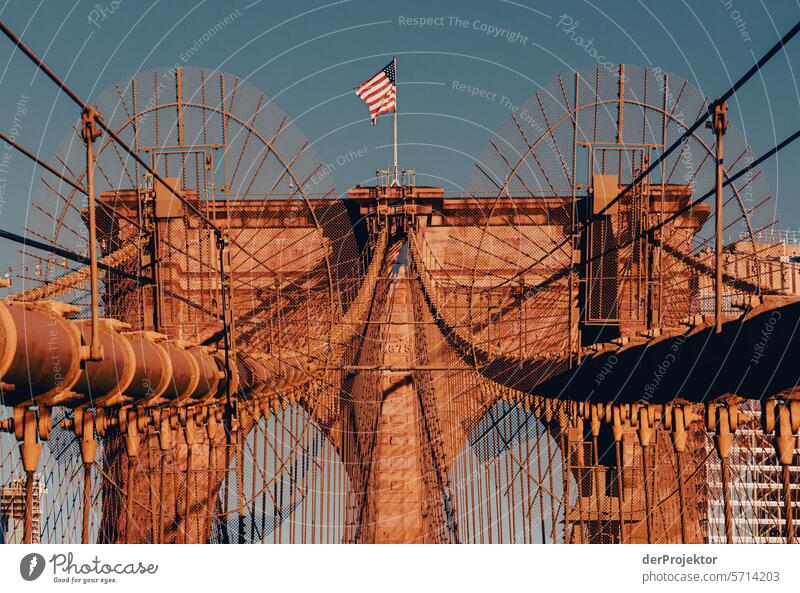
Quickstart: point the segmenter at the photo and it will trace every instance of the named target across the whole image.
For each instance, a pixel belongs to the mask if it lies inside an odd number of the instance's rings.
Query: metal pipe
[[[786,543],[790,544],[795,543],[795,539],[793,523],[793,499],[791,491],[790,466],[788,465],[783,465],[782,469],[783,479],[783,491],[785,515]]]
[[[126,543],[134,543],[133,538],[133,501],[135,458],[129,457],[128,460],[128,467],[126,489],[126,514],[127,518]]]
[[[163,343],[165,336],[149,332],[128,332],[123,335],[130,343],[135,355],[135,366],[132,379],[125,391],[125,395],[133,399],[135,403],[147,404],[148,401],[153,400],[164,394],[171,384],[173,375],[171,358]]]
[[[564,469],[565,491],[565,501],[564,505],[565,509],[564,532],[564,543],[567,544],[571,543],[571,538],[569,534],[570,524],[569,514],[570,512],[570,481],[569,454],[569,442],[567,437],[564,433],[562,427],[562,465]]]
[[[91,501],[91,470],[92,464],[88,463],[84,463],[84,486],[83,509],[82,527],[81,544],[89,544],[90,507]]]
[[[241,544],[245,543],[245,529],[244,525],[245,519],[244,515],[243,498],[244,494],[243,490],[244,486],[243,479],[243,469],[242,465],[244,461],[244,446],[242,432],[243,431],[239,430],[236,433],[235,443],[237,448],[236,453],[237,489],[238,491],[238,536],[237,541]]]
[[[215,493],[214,485],[217,476],[215,460],[215,452],[214,438],[209,432],[208,437],[208,473],[209,471],[208,488],[206,494],[207,500],[208,528],[210,532],[214,527],[214,507]],[[215,411],[209,410],[209,422],[212,422],[211,418]]]
[[[84,544],[89,543],[90,515],[92,478],[91,471],[95,458],[98,442],[95,438],[96,417],[94,412],[80,408],[75,410],[73,420],[73,428],[76,434],[80,439],[79,443],[84,470],[84,489],[82,531],[81,540]]]
[[[723,138],[727,125],[726,113],[727,109],[727,102],[718,103],[713,108],[713,118],[709,126],[714,128],[716,143],[716,184],[715,191],[716,195],[715,214],[715,333],[721,333],[722,329],[723,266],[723,242],[722,238],[723,228]]]
[[[102,360],[94,363],[91,359],[84,362],[79,376],[71,390],[93,406],[118,404],[126,399],[127,390],[133,378],[137,364],[136,353],[129,339],[118,331],[130,328],[127,324],[111,319],[92,319],[73,322],[78,327],[85,342],[91,339],[101,351]]]
[[[719,405],[710,401],[706,405],[706,429],[715,430],[715,442],[720,462],[724,509],[724,525],[727,544],[733,543],[733,520],[730,496],[729,473],[729,458],[734,438],[734,434],[739,422],[738,406],[734,403],[730,402]]]
[[[647,474],[648,465],[647,460],[648,457],[647,452],[650,445],[643,444],[641,447],[642,453],[643,475],[646,521],[647,541],[648,545],[653,543],[652,505],[651,498],[650,487]]]
[[[231,456],[230,453],[231,441],[233,437],[230,430],[230,420],[226,415],[224,418],[225,439],[223,444],[224,448],[224,462],[222,471],[223,501],[222,507],[226,513],[229,508],[230,484],[229,485]],[[231,544],[230,535],[228,529],[228,515],[226,514],[221,518],[220,525],[220,538],[222,543]],[[275,532],[279,531],[276,528]]]
[[[624,533],[624,516],[623,512],[624,500],[624,487],[622,462],[621,445],[621,441],[615,439],[616,469],[617,476],[618,504],[618,511],[619,531],[620,543],[625,544]]]
[[[159,483],[158,518],[158,538],[157,543],[164,543],[164,522],[165,508],[167,500],[166,491],[166,456],[172,445],[171,431],[167,411],[163,409],[159,409],[154,417],[154,427],[158,427],[157,437],[160,452]]]
[[[25,496],[25,509],[23,535],[23,544],[32,544],[32,530],[33,508],[33,495],[34,475],[34,471],[26,471]]]
[[[680,451],[676,451],[676,466],[678,486],[679,507],[681,538],[681,543],[683,544],[687,543],[685,512],[685,497],[682,467],[682,454]]]
[[[730,493],[728,470],[728,457],[726,456],[721,458],[721,465],[722,481],[724,508],[724,522],[726,539],[726,543],[731,544],[733,543],[733,520]]]
[[[72,390],[82,373],[82,352],[80,332],[77,325],[64,316],[75,313],[78,308],[64,303],[17,303],[5,301],[0,304],[0,323],[3,335],[2,352],[0,356],[0,370],[4,383],[15,386],[4,391],[4,405],[29,405],[33,402],[42,403]],[[60,375],[53,372],[53,360],[58,360]]]
[[[164,543],[164,511],[165,493],[166,471],[166,452],[162,450],[160,457],[160,470],[159,485],[160,499],[158,503],[159,510],[158,517],[158,536],[157,543]]]
[[[232,346],[231,341],[232,336],[231,334],[232,316],[229,318],[230,313],[227,300],[228,298],[226,287],[225,242],[221,234],[217,233],[217,239],[220,279],[220,296],[222,312],[223,332],[224,362],[226,376],[225,391],[227,414],[229,416],[235,414],[232,401],[230,385],[232,377],[231,372],[232,368],[231,359]]]
[[[135,470],[139,452],[139,447],[141,435],[140,430],[147,430],[148,421],[143,417],[144,411],[130,408],[118,410],[118,424],[124,436],[126,458],[127,456],[127,473],[125,485],[126,511],[126,518],[125,543],[134,543],[133,528],[133,503],[135,488]]]
[[[162,343],[169,357],[172,370],[172,378],[168,387],[163,396],[174,404],[185,404],[197,388],[200,382],[200,368],[196,357],[187,350],[185,343],[179,340],[175,340]]]
[[[191,482],[192,460],[192,455],[193,443],[187,443],[186,485],[185,508],[184,512],[185,518],[184,517],[185,528],[184,526],[185,539],[184,543],[193,543],[190,539],[190,516],[192,500],[191,499]],[[186,428],[187,431],[192,429]]]
[[[602,544],[602,539],[607,527],[607,522],[604,518],[604,514],[601,508],[601,478],[600,474],[601,468],[599,464],[599,445],[598,436],[593,434],[592,438],[593,460],[593,466],[592,471],[594,478],[594,484],[596,503],[596,508],[598,515],[598,542]]]
[[[102,361],[103,356],[103,349],[100,343],[99,326],[99,316],[97,240],[96,207],[94,193],[94,160],[93,143],[100,133],[97,127],[98,115],[93,108],[87,107],[82,116],[83,130],[83,139],[86,145],[86,170],[89,234],[90,284],[91,316],[91,338],[89,354],[89,360],[96,362]]]

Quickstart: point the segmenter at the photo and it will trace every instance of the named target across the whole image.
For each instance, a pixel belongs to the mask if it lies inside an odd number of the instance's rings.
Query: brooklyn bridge
[[[3,132],[4,147],[37,163],[36,192],[23,228],[0,229],[4,249],[18,249],[19,263],[5,275],[0,303],[0,534],[7,543],[793,543],[798,537],[800,370],[793,353],[800,351],[800,247],[775,233],[771,190],[760,165],[798,138],[783,131],[773,149],[755,155],[729,119],[729,100],[800,31],[796,24],[728,89],[706,98],[691,82],[656,68],[622,64],[557,73],[491,136],[461,193],[417,183],[413,166],[377,164],[376,181],[338,192],[324,163],[279,105],[236,74],[189,66],[137,72],[89,100],[77,92],[4,22],[5,52],[31,64],[73,103],[75,119],[56,152],[45,159]]]

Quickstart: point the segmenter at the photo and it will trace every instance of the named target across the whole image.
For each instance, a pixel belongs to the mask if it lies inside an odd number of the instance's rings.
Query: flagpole
[[[397,113],[398,109],[397,104],[397,74],[396,57],[393,57],[393,64],[395,79],[395,98],[394,121],[394,140],[393,144],[394,148],[394,167],[395,183],[399,185],[398,167],[397,148]]]

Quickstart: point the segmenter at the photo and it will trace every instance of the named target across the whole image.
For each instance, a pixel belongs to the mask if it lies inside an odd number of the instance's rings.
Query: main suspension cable
[[[642,181],[686,139],[692,135],[708,118],[716,106],[723,104],[745,84],[800,31],[800,21],[798,21],[786,34],[763,55],[743,76],[709,106],[704,115],[699,118],[677,139],[664,151],[641,173],[613,199],[606,204],[600,211],[592,215],[584,224],[589,224],[597,220],[624,196]]]
[[[223,237],[223,229],[217,225],[179,191],[169,183],[157,172],[99,116],[97,123],[108,135],[115,142],[160,183],[185,206],[205,224],[212,229],[219,239]],[[4,21],[0,20],[0,30],[43,72],[77,105],[85,111],[92,107],[74,91],[40,58],[6,25]],[[255,262],[273,271],[252,253],[244,248],[235,241],[228,239],[229,243],[238,248],[240,252],[247,256]]]

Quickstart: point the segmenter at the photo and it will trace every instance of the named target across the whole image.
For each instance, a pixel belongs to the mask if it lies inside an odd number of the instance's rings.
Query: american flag
[[[395,61],[394,60],[372,77],[356,87],[356,93],[360,98],[366,102],[369,108],[373,126],[376,125],[377,118],[382,114],[395,112],[396,106]]]

